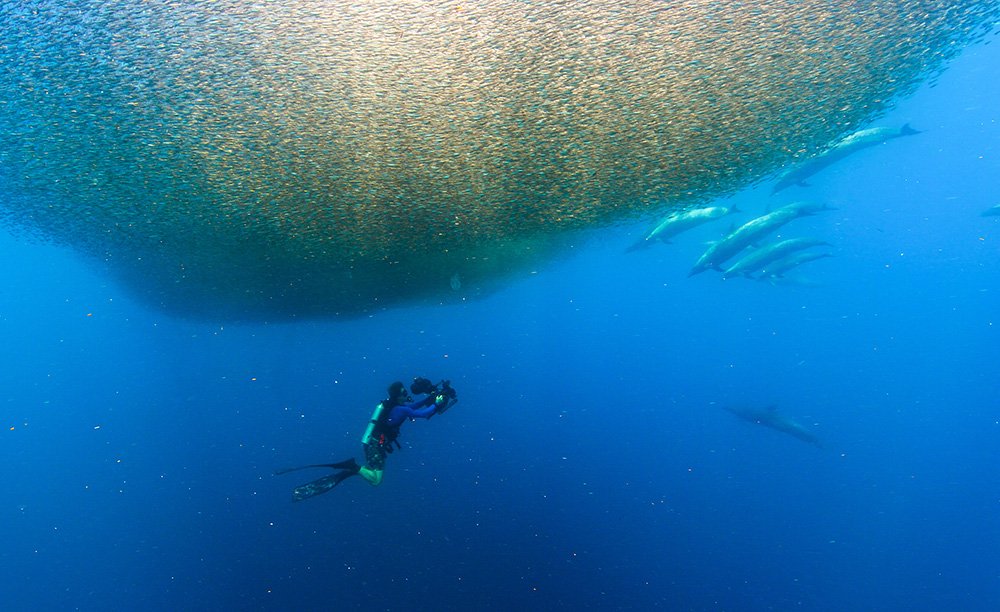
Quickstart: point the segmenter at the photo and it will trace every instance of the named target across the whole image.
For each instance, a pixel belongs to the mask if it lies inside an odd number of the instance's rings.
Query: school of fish
[[[482,294],[559,252],[582,232],[670,211],[696,209],[812,157],[880,115],[969,44],[987,35],[998,17],[998,0],[767,0],[746,3],[636,0],[569,3],[552,0],[286,2],[127,0],[57,2],[26,0],[0,6],[0,178],[5,186],[0,215],[7,227],[76,249],[102,265],[147,301],[181,316],[262,320],[357,314],[412,300],[454,301]]]

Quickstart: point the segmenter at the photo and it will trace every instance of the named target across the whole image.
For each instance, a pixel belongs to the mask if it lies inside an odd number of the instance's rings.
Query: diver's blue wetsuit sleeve
[[[436,412],[436,406],[433,402],[433,396],[429,396],[409,404],[395,406],[391,411],[386,422],[390,427],[394,427],[400,424],[407,418],[430,418]]]

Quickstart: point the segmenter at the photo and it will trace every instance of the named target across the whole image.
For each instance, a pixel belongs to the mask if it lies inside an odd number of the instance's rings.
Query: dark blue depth
[[[789,224],[781,235],[825,238],[835,256],[802,267],[793,286],[686,272],[730,220],[710,224],[638,253],[624,253],[647,225],[610,230],[586,239],[565,259],[543,267],[489,298],[457,306],[399,308],[356,320],[245,326],[181,321],[136,305],[125,288],[68,252],[5,233],[0,238],[5,265],[0,294],[2,468],[0,586],[6,610],[995,610],[1000,603],[1000,405],[996,382],[1000,357],[1000,218],[978,215],[997,202],[1000,150],[996,44],[972,47],[933,87],[924,87],[878,125],[912,124],[924,133],[867,150],[774,197],[767,183],[725,201],[744,210],[738,222],[795,199],[821,200],[838,209]],[[271,475],[277,468],[357,457],[366,422],[390,381],[451,378],[462,401],[447,414],[405,425],[378,489],[352,478],[325,495],[293,504],[290,489],[324,472]],[[824,448],[736,418],[724,407],[765,408],[771,404],[816,434]]]

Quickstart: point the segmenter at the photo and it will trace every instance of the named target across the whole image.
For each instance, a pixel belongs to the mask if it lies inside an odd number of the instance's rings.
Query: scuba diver
[[[350,476],[360,475],[373,486],[380,484],[387,456],[396,448],[401,448],[397,440],[401,426],[406,419],[424,418],[429,419],[436,414],[442,414],[457,402],[457,393],[446,379],[435,385],[429,379],[417,377],[413,382],[410,389],[414,395],[425,396],[415,401],[410,396],[402,382],[393,382],[388,388],[388,397],[376,406],[362,440],[366,464],[360,467],[353,457],[337,463],[327,464],[316,464],[280,470],[277,475],[308,468],[323,467],[338,470],[334,473],[294,488],[293,501],[300,501],[328,491]]]

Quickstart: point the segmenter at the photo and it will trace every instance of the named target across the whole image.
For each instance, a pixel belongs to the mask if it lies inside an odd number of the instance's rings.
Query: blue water
[[[794,286],[721,278],[713,271],[687,279],[691,263],[728,222],[708,225],[640,253],[623,253],[647,226],[619,228],[582,241],[566,259],[543,265],[486,299],[455,306],[397,308],[356,320],[254,325],[181,321],[133,301],[127,289],[71,252],[8,233],[0,234],[4,279],[0,287],[0,401],[2,469],[0,583],[4,609],[33,610],[831,610],[996,610],[1000,604],[1000,406],[996,378],[1000,352],[1000,217],[978,216],[998,200],[1000,168],[999,45],[971,47],[938,81],[905,100],[877,125],[911,124],[925,133],[860,152],[815,176],[810,188],[794,188],[770,199],[768,183],[725,200],[751,215],[806,196],[838,209],[786,226],[783,235],[826,237],[836,256],[803,267]],[[452,379],[462,401],[445,415],[406,425],[379,489],[353,478],[326,495],[292,504],[290,490],[322,471],[273,476],[275,468],[358,457],[365,422],[389,382],[418,375]],[[823,449],[734,418],[723,406],[771,406],[805,425],[825,442]]]

